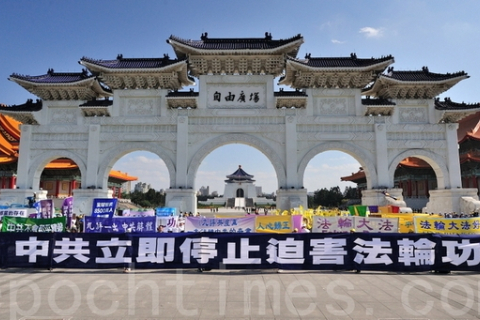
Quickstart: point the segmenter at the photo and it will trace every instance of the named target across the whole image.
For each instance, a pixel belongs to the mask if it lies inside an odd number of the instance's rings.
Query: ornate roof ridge
[[[393,66],[388,68],[386,74],[382,74],[382,76],[390,78],[399,80],[408,81],[405,76],[414,76],[421,75],[425,76],[424,79],[415,79],[409,80],[412,81],[427,81],[444,80],[464,76],[469,77],[465,71],[461,71],[453,73],[448,72],[446,73],[435,73],[429,71],[428,67],[424,66],[421,70],[403,70],[399,71],[395,70]]]
[[[374,61],[384,61],[392,59],[394,59],[393,55],[390,54],[385,56],[381,56],[380,58],[374,58],[373,56],[369,58],[358,58],[356,54],[357,53],[351,53],[350,56],[344,56],[318,57],[312,57],[310,53],[307,53],[303,59],[301,58],[291,57],[289,56],[286,58],[300,62],[303,62],[311,60],[347,60]]]
[[[440,101],[439,97],[435,98],[435,109],[440,110],[458,110],[471,109],[480,108],[480,102],[474,103],[470,103],[468,104],[464,102],[460,103],[456,102],[454,102],[448,97],[444,97],[444,101]]]
[[[87,69],[82,69],[82,71],[80,72],[55,72],[53,68],[49,68],[46,74],[34,76],[27,75],[23,75],[18,73],[13,73],[9,76],[11,77],[22,80],[31,80],[29,81],[40,79],[62,77],[68,76],[73,77],[78,77],[78,79],[71,80],[71,82],[88,79],[91,78],[95,77],[94,75],[90,74],[89,74]]]
[[[8,106],[6,105],[2,105],[0,106],[0,110],[7,111],[24,111],[29,112],[36,111],[40,111],[42,108],[43,103],[41,99],[36,99],[35,103],[32,99],[28,99],[24,104],[18,105],[12,105]]]
[[[267,41],[278,42],[282,42],[286,43],[301,39],[304,37],[300,34],[296,35],[286,39],[273,39],[270,33],[266,32],[265,37],[261,38],[209,38],[207,33],[202,33],[200,40],[186,39],[173,35],[170,36],[169,39],[188,44],[196,42],[203,42],[201,43],[208,42],[216,43],[249,42],[263,42]]]
[[[153,69],[160,68],[172,65],[181,62],[186,61],[186,58],[182,59],[175,58],[171,59],[168,54],[164,54],[164,57],[138,58],[124,58],[122,54],[118,54],[116,59],[95,59],[87,57],[82,57],[79,62],[80,65],[84,62],[96,65],[107,68],[114,69]],[[138,62],[138,64],[134,63]]]

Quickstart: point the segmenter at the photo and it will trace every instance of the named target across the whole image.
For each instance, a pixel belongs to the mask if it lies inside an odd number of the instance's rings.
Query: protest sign
[[[155,222],[155,217],[123,217],[105,218],[99,217],[85,216],[85,224],[84,228],[86,233],[125,233],[129,230],[128,232],[137,233],[151,233],[156,231]]]
[[[92,215],[93,217],[112,218],[115,212],[117,203],[117,199],[115,198],[95,198],[93,200]]]
[[[21,217],[25,218],[28,217],[28,209],[21,209],[13,208],[10,208],[6,209],[1,209],[0,212],[0,222],[4,216],[15,217]]]
[[[185,217],[185,232],[216,232],[239,233],[249,233],[254,232],[255,224],[255,216],[250,217],[243,217],[221,218],[190,217]]]
[[[39,219],[12,217],[5,216],[3,220],[2,227],[2,232],[65,232],[66,218],[64,217],[60,217],[45,219]]]
[[[293,219],[291,215],[281,215],[277,216],[256,216],[255,227],[256,232],[263,233],[290,233],[294,230],[293,223]]]

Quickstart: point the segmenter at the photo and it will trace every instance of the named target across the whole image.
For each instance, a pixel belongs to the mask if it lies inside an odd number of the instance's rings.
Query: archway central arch
[[[198,146],[198,151],[192,158],[188,166],[187,177],[187,185],[193,187],[195,183],[196,174],[202,161],[206,158],[206,156],[216,149],[222,146],[235,143],[241,143],[252,147],[258,150],[267,157],[273,166],[277,177],[277,186],[281,186],[285,184],[286,176],[285,166],[279,154],[267,143],[261,139],[253,135],[247,134],[225,134],[214,138]]]

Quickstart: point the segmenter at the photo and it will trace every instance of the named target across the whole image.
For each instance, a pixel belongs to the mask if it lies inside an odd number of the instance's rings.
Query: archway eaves
[[[199,146],[198,151],[191,159],[187,170],[187,183],[189,187],[194,188],[195,176],[201,163],[207,156],[209,154],[217,148],[232,143],[241,143],[253,147],[261,152],[269,159],[273,166],[277,176],[278,186],[283,186],[286,182],[286,178],[285,165],[276,151],[267,143],[255,135],[239,133],[233,133],[229,134],[225,134],[219,135]]]
[[[164,161],[165,164],[169,173],[170,182],[170,186],[176,186],[176,167],[174,161],[172,160],[174,157],[172,153],[166,150],[154,142],[122,142],[121,144],[116,146],[110,151],[103,155],[99,163],[98,170],[98,175],[96,185],[106,186],[107,184],[109,172],[120,158],[129,153],[137,151],[147,151],[155,154]]]
[[[394,175],[396,170],[399,163],[406,158],[410,157],[414,157],[419,158],[427,162],[431,166],[434,171],[436,175],[437,181],[437,189],[444,189],[450,185],[448,170],[444,157],[434,152],[422,149],[410,149],[404,151],[400,153],[394,158],[390,161],[389,170],[389,176],[393,184]]]
[[[374,164],[375,161],[372,155],[367,153],[361,148],[351,143],[343,141],[329,141],[318,144],[305,154],[299,164],[298,169],[298,180],[299,185],[303,185],[303,181],[306,168],[309,162],[317,155],[323,152],[330,151],[339,151],[347,153],[360,163],[365,173],[367,184],[367,189],[371,189],[378,182],[377,172]]]

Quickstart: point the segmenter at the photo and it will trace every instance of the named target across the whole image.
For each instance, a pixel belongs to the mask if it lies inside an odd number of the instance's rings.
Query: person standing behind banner
[[[126,263],[124,267],[124,273],[129,273],[131,270],[131,263]],[[128,228],[125,230],[127,235],[129,239],[130,240],[131,240],[130,233],[131,235],[132,229],[130,228]],[[132,250],[130,245],[129,247],[128,245],[127,250],[130,255],[130,258],[133,259],[131,250]]]

